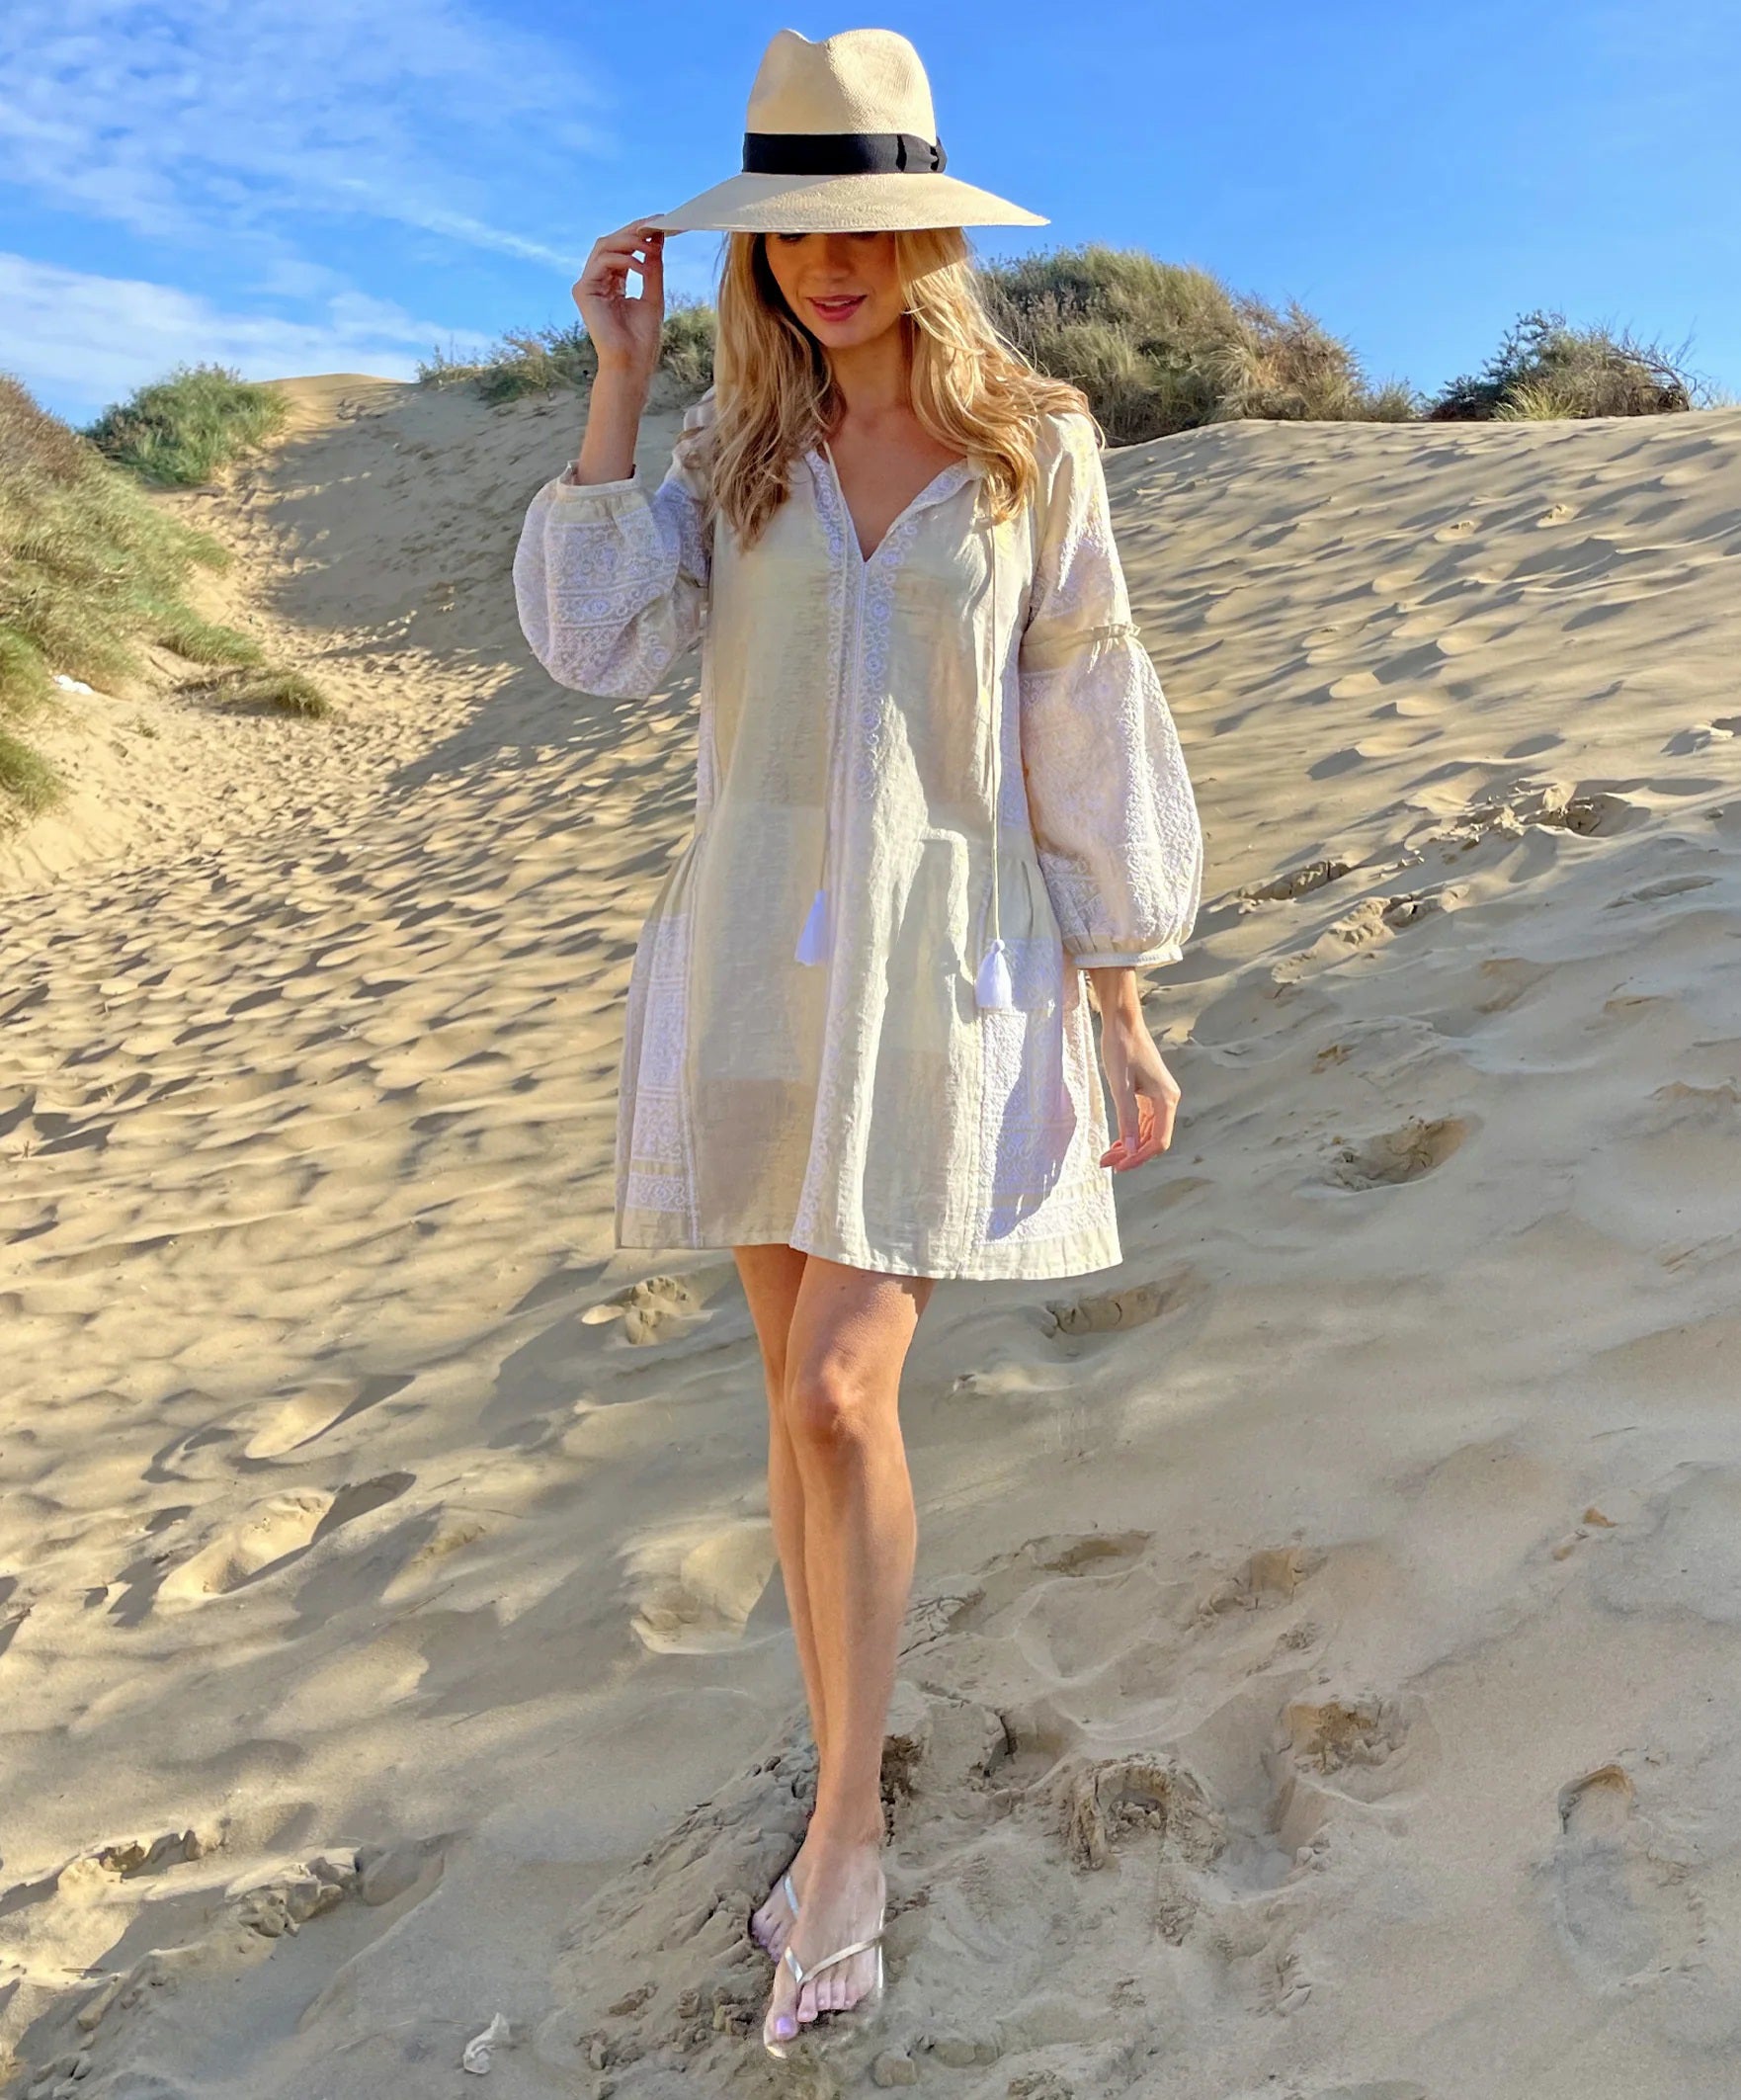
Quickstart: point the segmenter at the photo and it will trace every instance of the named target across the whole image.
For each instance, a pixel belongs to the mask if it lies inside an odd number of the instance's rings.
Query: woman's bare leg
[[[807,1256],[788,1328],[782,1413],[801,1495],[803,1578],[826,1723],[816,1804],[804,1846],[800,1916],[788,1935],[794,1957],[804,1966],[873,1932],[882,1903],[880,1767],[884,1725],[915,1554],[914,1507],[898,1416],[899,1384],[905,1357],[934,1281],[862,1270]],[[821,2012],[847,2009],[875,1982],[873,1951],[834,1967],[798,1990],[784,1964],[777,1968],[767,2032],[784,2040]]]
[[[809,1604],[805,1566],[803,1492],[784,1406],[788,1329],[808,1256],[785,1243],[740,1245],[733,1251],[760,1344],[770,1410],[769,1488],[770,1513],[818,1756],[825,1754],[828,1715]],[[752,1936],[777,1959],[792,1919],[779,1884],[751,1918]],[[791,1869],[793,1886],[800,1893],[808,1871],[801,1850]]]

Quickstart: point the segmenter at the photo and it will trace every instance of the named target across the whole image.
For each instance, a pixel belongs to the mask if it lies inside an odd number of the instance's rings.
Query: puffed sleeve
[[[1094,426],[1080,413],[1047,418],[1057,446],[1048,483],[1038,493],[1035,582],[1019,654],[1022,750],[1036,852],[1066,951],[1079,966],[1152,966],[1180,960],[1201,903],[1202,834],[1179,738],[1154,666],[1130,618],[1126,588],[1113,538],[1105,480]]]
[[[696,451],[712,416],[712,389],[686,412],[669,470],[651,494],[637,476],[606,483],[579,484],[571,464],[535,494],[524,521],[512,569],[520,625],[536,656],[555,682],[577,690],[615,698],[648,698],[672,664],[696,642],[705,626],[710,579],[705,478]]]

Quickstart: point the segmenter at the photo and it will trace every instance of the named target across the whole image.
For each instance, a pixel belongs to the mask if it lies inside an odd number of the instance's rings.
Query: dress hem
[[[666,1233],[639,1238],[629,1235],[620,1223],[614,1236],[617,1249],[639,1251],[703,1251],[728,1249],[735,1245],[785,1244],[842,1265],[877,1273],[920,1276],[936,1281],[1003,1281],[1026,1282],[1062,1281],[1121,1265],[1124,1257],[1116,1231],[1084,1244],[1084,1255],[1096,1243],[1100,1253],[1061,1270],[1026,1266],[1036,1255],[1034,1243],[1010,1248],[1005,1256],[989,1244],[966,1262],[940,1268],[922,1266],[922,1258],[906,1250],[876,1249],[864,1244],[849,1248],[840,1241],[772,1227],[764,1231],[749,1230],[733,1240]]]

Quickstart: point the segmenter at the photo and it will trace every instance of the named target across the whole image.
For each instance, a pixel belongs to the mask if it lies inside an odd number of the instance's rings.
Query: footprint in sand
[[[1637,804],[1617,795],[1602,790],[1584,791],[1558,782],[1520,797],[1512,805],[1523,822],[1571,831],[1581,836],[1609,836],[1644,821],[1647,813]]]
[[[1283,1548],[1259,1550],[1234,1568],[1214,1578],[1204,1589],[1198,1606],[1198,1620],[1205,1624],[1228,1613],[1260,1611],[1289,1602],[1306,1580],[1323,1565],[1327,1557],[1323,1551],[1298,1544]]]
[[[1278,984],[1291,984],[1392,938],[1401,929],[1415,925],[1438,913],[1454,908],[1464,891],[1450,885],[1436,889],[1366,897],[1326,928],[1306,949],[1285,957],[1271,966],[1270,977]]]
[[[948,1633],[979,1630],[1012,1605],[1027,1600],[1036,1585],[1036,1577],[1118,1573],[1135,1565],[1153,1539],[1148,1532],[1128,1531],[1116,1533],[1064,1534],[1036,1539],[991,1562],[970,1584],[953,1585],[917,1602],[909,1616],[909,1646]]]
[[[45,1902],[58,1895],[81,1900],[119,1881],[155,1876],[177,1866],[201,1860],[223,1843],[222,1829],[202,1831],[190,1828],[161,1833],[148,1841],[135,1837],[98,1845],[37,1880],[0,1889],[0,1917]]]
[[[1356,1142],[1341,1142],[1328,1165],[1326,1179],[1338,1187],[1359,1191],[1412,1182],[1436,1170],[1460,1147],[1474,1128],[1473,1121],[1450,1117],[1428,1120],[1412,1118],[1398,1128]]]
[[[1199,1869],[1212,1864],[1227,1842],[1225,1818],[1209,1800],[1196,1776],[1174,1759],[1136,1756],[1070,1765],[1050,1781],[1050,1797],[1059,1816],[1060,1832],[1071,1862],[1083,1870],[1097,1870],[1112,1864],[1119,1849],[1145,1837],[1157,1837],[1176,1855]]]
[[[237,1590],[267,1569],[306,1550],[332,1503],[331,1494],[308,1489],[270,1497],[236,1525],[227,1528],[162,1578],[157,1594],[167,1603],[197,1603]]]
[[[586,1308],[580,1315],[582,1325],[600,1325],[621,1319],[624,1341],[636,1346],[667,1339],[675,1324],[699,1311],[699,1302],[680,1279],[662,1275],[641,1279],[607,1300]]]
[[[1666,1969],[1698,1943],[1697,1928],[1684,1885],[1686,1868],[1652,1850],[1650,1829],[1638,1813],[1633,1778],[1621,1765],[1610,1762],[1563,1787],[1558,1802],[1560,1832],[1550,1863],[1552,1916],[1575,1971],[1592,1990],[1612,1991],[1644,1973]]]
[[[1647,812],[1638,804],[1609,791],[1560,782],[1538,783],[1523,782],[1496,798],[1473,803],[1454,823],[1430,835],[1424,844],[1464,849],[1482,842],[1491,832],[1518,838],[1529,825],[1570,831],[1581,836],[1608,836],[1631,828],[1646,819]]]
[[[413,1473],[388,1473],[333,1492],[311,1489],[280,1493],[259,1505],[239,1522],[225,1528],[187,1559],[164,1573],[154,1593],[166,1603],[190,1605],[228,1595],[297,1560],[314,1545],[345,1526],[398,1498],[415,1481]],[[150,1586],[135,1581],[127,1599],[131,1616],[139,1616],[151,1602]]]
[[[391,1397],[412,1382],[405,1376],[377,1376],[357,1380],[337,1378],[312,1380],[292,1392],[264,1402],[256,1413],[239,1418],[235,1426],[248,1436],[241,1455],[249,1461],[275,1460],[314,1441],[340,1424]]]
[[[1276,1839],[1297,1866],[1311,1866],[1333,1816],[1348,1812],[1348,1804],[1374,1804],[1415,1780],[1436,1749],[1436,1738],[1419,1700],[1394,1698],[1361,1688],[1294,1699],[1284,1708],[1268,1762],[1275,1791],[1271,1820]]]
[[[1741,715],[1729,715],[1697,724],[1675,733],[1662,746],[1664,753],[1670,755],[1691,755],[1733,740],[1741,731]]]
[[[1281,1717],[1289,1755],[1300,1765],[1319,1775],[1338,1775],[1355,1768],[1375,1768],[1388,1762],[1403,1745],[1409,1731],[1399,1704],[1374,1694],[1292,1702]]]
[[[1111,1292],[1092,1294],[1077,1299],[1047,1301],[1040,1315],[1041,1331],[1049,1338],[1076,1338],[1114,1334],[1144,1326],[1200,1295],[1193,1272],[1186,1270],[1168,1278],[1128,1284]]]
[[[1692,874],[1665,877],[1633,887],[1611,898],[1606,908],[1615,909],[1634,904],[1658,902],[1713,886],[1718,879],[1714,876]]]
[[[1237,896],[1252,903],[1292,900],[1339,880],[1351,873],[1354,864],[1345,860],[1326,858],[1303,864],[1267,882],[1245,886],[1235,892]]]
[[[777,1555],[771,1527],[765,1520],[753,1519],[642,1540],[625,1553],[632,1630],[643,1646],[656,1653],[700,1654],[737,1646],[743,1641],[747,1623],[773,1573]]]

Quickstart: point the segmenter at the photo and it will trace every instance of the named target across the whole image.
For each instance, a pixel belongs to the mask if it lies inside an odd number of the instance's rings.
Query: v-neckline
[[[914,511],[933,498],[940,485],[953,475],[972,472],[971,462],[965,459],[950,462],[908,501],[889,523],[869,554],[865,552],[831,451],[824,441],[811,449],[810,457],[825,462],[844,524],[845,537],[858,561],[861,570],[868,570],[888,543],[894,532]]]

